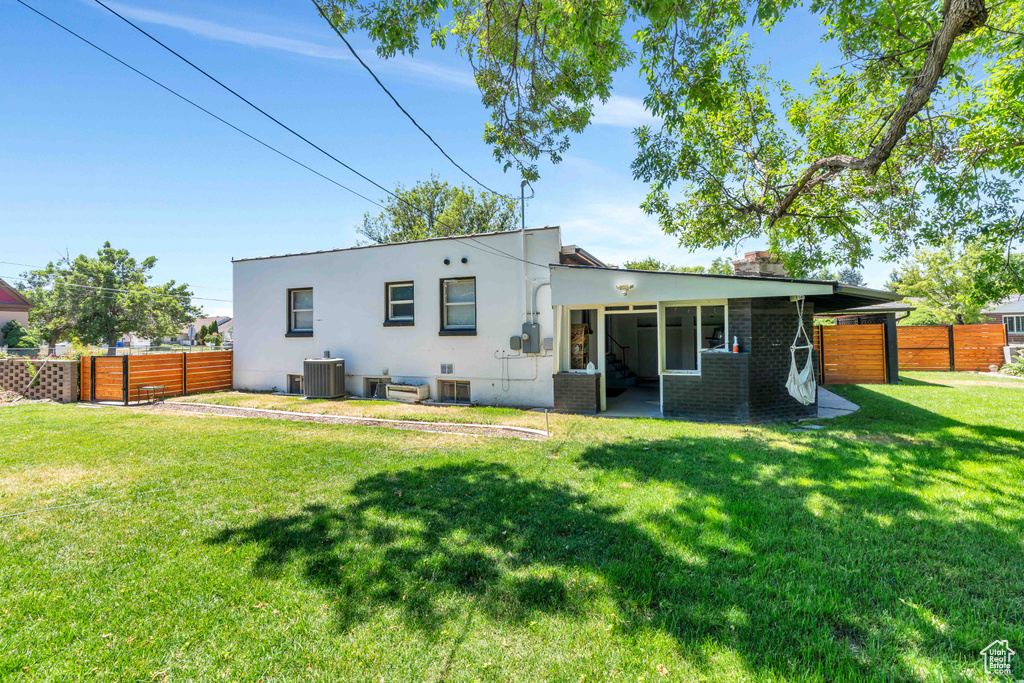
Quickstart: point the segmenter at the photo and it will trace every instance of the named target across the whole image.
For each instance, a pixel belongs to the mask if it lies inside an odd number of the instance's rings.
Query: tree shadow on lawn
[[[978,651],[994,638],[1021,636],[1022,607],[1014,597],[1024,591],[1020,535],[1006,531],[1016,501],[1011,493],[987,488],[980,504],[924,496],[925,488],[952,484],[969,488],[977,484],[959,472],[958,463],[989,458],[984,445],[988,428],[975,429],[915,408],[916,425],[905,421],[901,436],[916,439],[916,448],[826,433],[794,440],[781,428],[745,431],[739,438],[682,436],[655,441],[600,444],[582,450],[578,464],[595,480],[600,492],[590,496],[567,484],[525,478],[508,465],[482,462],[413,469],[365,477],[351,488],[356,503],[339,508],[322,502],[291,516],[266,518],[246,527],[224,530],[211,543],[255,544],[260,550],[253,574],[270,578],[297,564],[307,582],[335,598],[342,630],[373,618],[382,607],[398,609],[408,623],[439,639],[442,627],[464,617],[467,597],[492,620],[522,624],[542,612],[579,620],[602,614],[599,603],[613,604],[621,631],[641,638],[652,630],[669,635],[692,664],[713,671],[706,647],[709,640],[736,653],[754,673],[846,679],[921,680],[921,668],[936,667],[952,679],[978,659]],[[946,455],[945,436],[958,441],[959,459]],[[888,398],[871,404],[884,415]],[[938,439],[943,449],[920,445]]]

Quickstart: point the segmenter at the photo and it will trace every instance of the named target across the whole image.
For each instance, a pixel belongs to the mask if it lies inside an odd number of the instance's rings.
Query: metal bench
[[[137,398],[138,402],[141,402],[141,392],[147,392],[147,400],[151,402],[155,402],[155,396],[157,391],[159,391],[161,395],[161,401],[163,401],[165,397],[165,385],[137,385]]]

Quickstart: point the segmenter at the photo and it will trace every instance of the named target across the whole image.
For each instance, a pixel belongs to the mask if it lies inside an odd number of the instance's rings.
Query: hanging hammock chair
[[[796,305],[799,321],[799,327],[791,347],[791,366],[786,387],[791,396],[804,405],[809,405],[815,401],[816,393],[816,381],[813,364],[813,344],[806,332],[804,325],[804,296],[799,296],[796,300]],[[807,350],[807,361],[802,371],[797,368],[796,350]],[[806,344],[799,344],[802,335]]]

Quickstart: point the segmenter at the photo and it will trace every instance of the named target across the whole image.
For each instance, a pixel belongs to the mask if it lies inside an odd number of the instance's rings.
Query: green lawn
[[[566,418],[550,442],[455,437],[407,431],[48,405],[0,408],[0,515],[101,499],[105,502],[0,518],[0,680],[645,681],[928,681],[985,680],[978,652],[996,638],[1024,653],[1024,393],[1018,385],[941,386],[915,374],[903,387],[841,387],[863,410],[812,433],[790,433],[791,425],[732,427],[661,421]]]

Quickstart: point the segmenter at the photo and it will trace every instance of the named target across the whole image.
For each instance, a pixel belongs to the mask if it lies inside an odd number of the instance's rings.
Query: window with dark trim
[[[385,283],[385,326],[414,326],[414,285],[412,281]]]
[[[1006,315],[1004,314],[1002,318],[1008,333],[1013,333],[1015,334],[1024,333],[1024,315]]]
[[[470,382],[459,380],[437,380],[439,401],[445,403],[462,403],[466,404],[471,403]]]
[[[313,336],[313,288],[288,289],[288,329],[287,336]]]
[[[459,278],[442,279],[440,296],[441,306],[441,335],[476,335],[476,296],[475,277]]]

